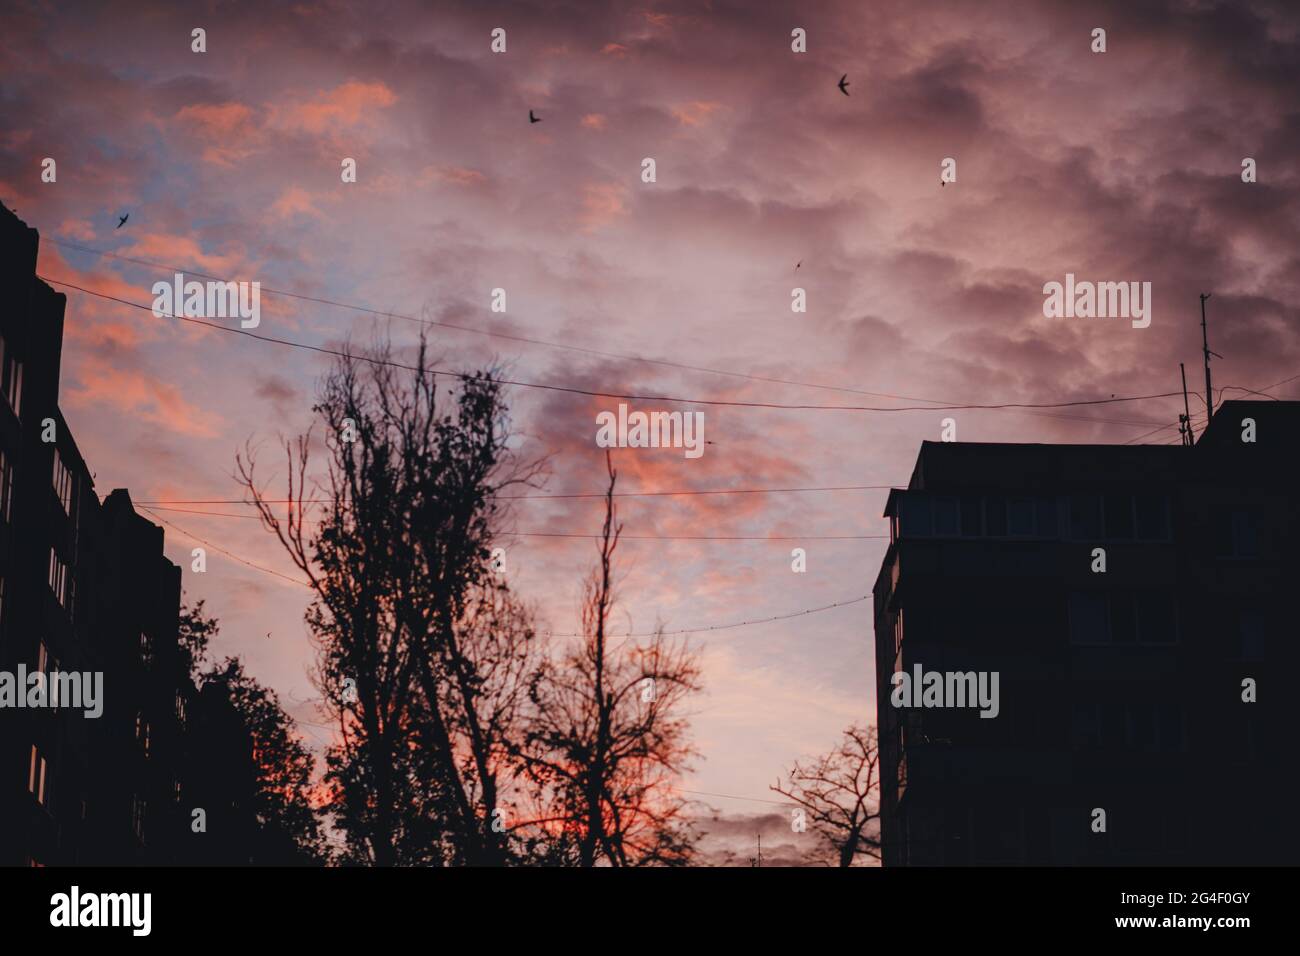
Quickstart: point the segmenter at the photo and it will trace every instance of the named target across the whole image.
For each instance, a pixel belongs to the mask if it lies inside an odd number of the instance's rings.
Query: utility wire
[[[273,575],[291,583],[307,588],[311,587],[307,582],[294,578],[275,570],[255,563],[191,533],[162,517],[147,507],[140,508],[164,524],[181,534],[238,562],[258,571]]]
[[[1229,390],[1238,390],[1269,398],[1275,401],[1280,400],[1273,396],[1267,394],[1268,390],[1273,389],[1300,379],[1300,373],[1263,387],[1259,390],[1254,390],[1238,386],[1224,386],[1216,390],[1219,395],[1219,401],[1222,401],[1223,393]],[[1180,422],[1176,421],[1158,427],[1149,432],[1143,434],[1122,443],[1126,445],[1135,444],[1152,435],[1178,426]],[[1202,426],[1208,422],[1208,416],[1200,412],[1191,415],[1191,424]],[[1167,441],[1162,444],[1182,443],[1180,438],[1179,442]],[[1203,406],[1206,400],[1197,394]]]
[[[868,599],[870,594],[853,599],[772,617],[669,631],[610,635],[613,639],[654,636],[659,633],[666,635],[675,635],[726,630],[757,624],[790,619],[858,603]],[[140,508],[172,529],[249,567],[262,572],[272,574],[285,580],[308,588],[312,587],[307,583],[290,577],[272,569],[259,565],[193,534],[158,515],[149,508]],[[583,635],[546,632],[548,636],[561,637],[579,637]]]
[[[766,402],[753,402],[620,393],[509,379],[492,379],[498,384],[594,397],[675,404],[691,404],[718,407],[758,408],[784,410],[813,410],[879,412],[1038,409],[1097,406],[1180,396],[1182,391],[1073,401],[1044,403],[1025,403],[1021,402],[887,407],[876,406],[789,404]],[[409,371],[420,371],[416,367],[392,361],[266,335],[189,316],[162,313],[162,316],[262,341],[365,362],[372,365],[392,367]],[[38,275],[43,281],[153,313],[152,306],[139,303],[64,281]],[[476,379],[476,375],[427,367],[427,373],[444,375],[466,381]]]
[[[941,406],[958,404],[940,400],[908,396],[826,384],[763,376],[646,357],[634,354],[612,352],[485,329],[476,328],[380,310],[355,304],[276,289],[262,285],[259,290],[273,295],[355,311],[377,317],[394,318],[427,326],[592,355],[755,381],[887,398],[903,401],[919,401]],[[55,238],[45,240],[62,247],[176,273],[184,273],[216,281],[227,281],[217,276],[98,249]],[[1148,421],[1131,421],[1064,415],[1032,411],[1027,414],[1098,423],[1138,426],[1154,424]]]
[[[754,540],[758,541],[849,540],[884,539],[889,535],[820,535],[814,534],[792,535],[737,535],[733,536],[717,535],[647,535],[623,534],[620,540]],[[493,533],[504,536],[562,538],[601,539],[601,534],[570,532],[523,531],[499,531]],[[261,515],[241,514],[169,507],[153,504],[153,510],[247,520],[261,520]],[[154,511],[143,507],[143,503],[135,502],[145,510]]]
[[[661,634],[666,636],[691,634],[732,629],[758,624],[791,619],[851,605],[870,599],[872,595],[864,595],[856,598],[813,608],[765,618],[747,620],[726,624],[668,630],[621,634],[610,634],[606,636],[612,640],[643,637],[653,637]],[[582,634],[545,632],[549,637],[578,638],[586,636]]]
[[[769,488],[746,489],[676,490],[637,492],[614,492],[612,497],[661,497],[682,496],[785,493],[872,490],[880,490],[898,487],[894,485],[854,485],[840,486]],[[497,495],[487,496],[487,500],[599,499],[606,498],[606,492],[586,493],[527,494],[515,495]],[[160,499],[156,500],[141,500],[137,503],[155,505],[197,504],[212,505],[253,505],[244,499]],[[297,500],[281,499],[261,499],[266,504],[297,504]],[[308,499],[304,504],[328,503],[333,499]]]

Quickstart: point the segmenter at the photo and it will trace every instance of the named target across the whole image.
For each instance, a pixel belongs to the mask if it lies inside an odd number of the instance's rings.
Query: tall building
[[[197,860],[239,862],[252,813],[246,787],[232,796],[227,790],[251,774],[251,743],[229,724],[231,705],[218,689],[197,693],[177,641],[182,571],[163,554],[163,530],[137,514],[125,489],[115,490],[100,503],[93,478],[57,405],[66,297],[35,277],[38,236],[7,209],[0,209],[0,438],[0,673],[13,682],[23,673],[102,675],[96,718],[64,698],[57,707],[20,707],[0,696],[0,865],[175,863]],[[226,834],[205,844],[192,838],[191,813],[197,805],[212,813]],[[220,740],[212,741],[212,726],[227,728]]]
[[[1295,710],[1289,699],[1298,646],[1293,587],[1300,578],[1300,402],[1226,401],[1194,446],[923,443],[908,487],[890,492],[885,511],[892,538],[873,589],[884,865],[1300,863],[1296,817]],[[997,691],[997,708],[969,706],[980,675]],[[916,682],[935,689],[927,702]]]

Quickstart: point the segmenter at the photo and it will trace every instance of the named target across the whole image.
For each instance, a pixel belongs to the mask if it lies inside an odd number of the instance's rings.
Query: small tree
[[[282,864],[325,863],[329,854],[312,799],[315,759],[298,736],[292,719],[280,704],[277,693],[247,674],[239,657],[227,657],[221,664],[209,664],[209,642],[220,633],[219,620],[206,614],[203,601],[181,607],[177,641],[194,684],[220,683],[254,745],[254,811],[258,826],[257,863]]]
[[[280,704],[277,693],[246,674],[238,657],[229,657],[205,674],[206,679],[224,685],[232,704],[240,715],[253,743],[257,787],[254,810],[261,833],[259,864],[284,864],[323,862],[328,855],[319,820],[311,801],[315,760],[296,733],[292,719]]]
[[[199,600],[194,606],[183,604],[180,610],[178,633],[178,645],[187,674],[196,683],[201,682],[202,667],[207,663],[208,650],[211,640],[219,635],[219,624],[216,618],[207,616],[205,612],[205,600]]]
[[[878,745],[876,727],[856,725],[847,728],[838,748],[807,763],[796,762],[789,773],[788,784],[778,783],[769,788],[790,799],[806,812],[810,828],[821,837],[829,854],[840,867],[852,866],[860,856],[880,860]]]
[[[615,601],[613,560],[623,526],[616,523],[613,496],[617,475],[607,454],[608,489],[597,564],[586,583],[582,611],[583,632],[579,645],[558,662],[549,661],[537,672],[530,694],[534,706],[526,754],[530,774],[541,790],[546,824],[553,835],[552,856],[581,866],[680,865],[690,861],[695,837],[684,815],[687,804],[672,787],[694,752],[687,739],[688,724],[678,711],[686,695],[699,689],[698,657],[682,642],[670,641],[660,630],[644,645],[628,637],[611,647],[607,626]]]

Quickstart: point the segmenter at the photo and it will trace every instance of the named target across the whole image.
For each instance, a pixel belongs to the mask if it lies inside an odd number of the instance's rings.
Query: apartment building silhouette
[[[1225,401],[1194,446],[923,443],[908,488],[892,490],[885,509],[892,537],[874,587],[877,705],[881,752],[884,865],[1045,864],[1300,864],[1296,817],[1295,712],[1291,690],[1297,662],[1296,588],[1300,578],[1300,401]],[[919,663],[925,672],[999,672],[1000,715],[989,720],[970,708],[893,706],[894,673],[912,673]]]
[[[38,235],[6,208],[0,211],[0,508],[0,672],[102,672],[104,712],[95,720],[79,709],[0,707],[0,865],[247,862],[253,824],[251,746],[228,698],[217,685],[196,690],[177,642],[182,570],[163,556],[163,530],[136,513],[127,491],[118,488],[100,502],[89,469],[57,404],[66,297],[35,277]],[[192,832],[193,808],[206,812],[207,834]]]

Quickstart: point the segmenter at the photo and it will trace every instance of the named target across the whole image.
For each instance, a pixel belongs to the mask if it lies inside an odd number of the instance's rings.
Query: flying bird
[[[844,95],[848,96],[847,86],[850,84],[847,81],[847,74],[844,74],[837,85],[840,90]]]
[[[115,228],[119,229],[125,224],[129,217],[129,213],[120,217],[118,226]]]
[[[801,261],[800,261],[796,263],[795,270],[796,272],[801,266]]]
[[[529,119],[530,123],[537,123],[542,121],[534,115],[534,112],[531,108],[529,111]]]

